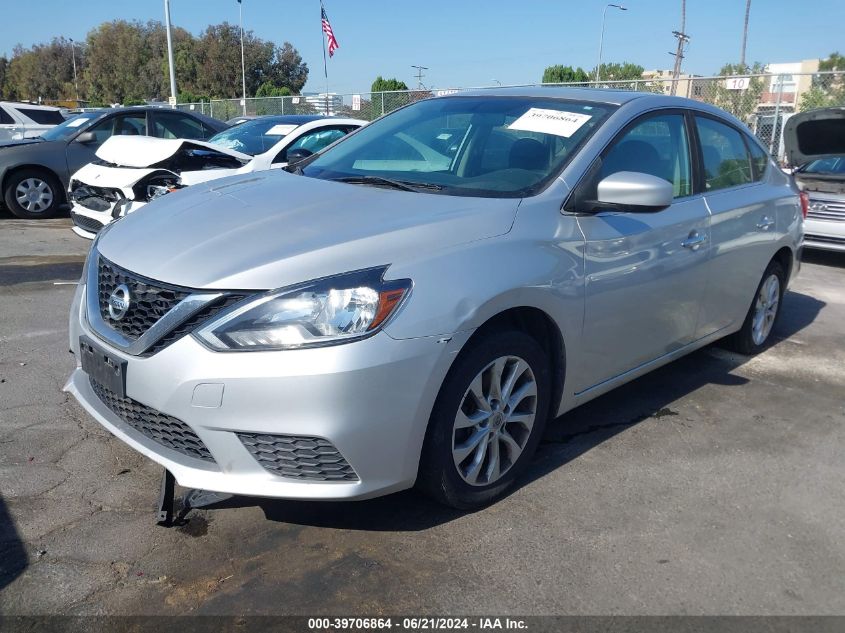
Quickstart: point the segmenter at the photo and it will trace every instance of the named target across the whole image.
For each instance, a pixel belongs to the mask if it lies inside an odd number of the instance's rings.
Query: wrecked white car
[[[802,192],[803,203],[808,206],[804,226],[804,247],[845,252],[845,107],[833,107],[807,111],[794,115],[787,121],[784,131],[784,141],[789,163],[796,167],[792,175]]]
[[[74,233],[91,240],[108,223],[138,209],[154,199],[188,186],[236,174],[286,167],[320,151],[335,141],[365,124],[362,120],[299,115],[260,117],[219,133],[207,141],[129,136],[115,136],[107,140],[96,152],[97,160],[84,166],[70,178],[69,193]]]

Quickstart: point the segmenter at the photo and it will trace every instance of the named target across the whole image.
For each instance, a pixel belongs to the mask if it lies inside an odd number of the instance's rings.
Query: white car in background
[[[318,152],[350,132],[366,124],[363,120],[304,115],[262,116],[220,132],[207,141],[129,136],[115,136],[107,140],[96,152],[98,160],[84,166],[71,177],[69,191],[74,233],[91,240],[105,225],[145,205],[150,201],[181,188],[233,175],[285,167]]]
[[[39,137],[42,133],[59,124],[63,123],[65,119],[59,108],[26,103],[0,102],[0,142],[20,140]]]

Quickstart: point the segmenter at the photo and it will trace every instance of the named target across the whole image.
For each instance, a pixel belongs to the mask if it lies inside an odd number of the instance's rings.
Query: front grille
[[[71,199],[80,205],[91,210],[98,211],[109,211],[114,207],[115,203],[124,199],[122,192],[118,189],[99,187],[84,184],[78,181],[72,181],[71,186]]]
[[[104,224],[98,220],[77,213],[71,212],[71,218],[75,225],[86,231],[93,233],[98,233],[103,228]]]
[[[810,197],[809,204],[809,209],[806,218],[813,219],[845,222],[845,202],[830,200],[817,200]]]
[[[141,277],[118,267],[100,256],[98,272],[98,299],[101,316],[107,325],[132,340],[136,340],[171,309],[191,294],[190,290],[168,285]],[[108,300],[115,288],[123,283],[129,289],[130,307],[124,316],[119,320],[112,319],[109,313]]]
[[[244,294],[228,294],[208,304],[188,319],[167,333],[157,341],[139,356],[146,357],[151,356],[192,331],[199,325],[204,322],[211,319],[223,310],[249,296]]]
[[[805,234],[805,241],[809,242],[818,243],[823,243],[835,245],[845,246],[845,237],[824,236],[809,234]]]
[[[132,428],[159,444],[189,457],[209,462],[215,462],[209,451],[202,441],[190,427],[179,419],[172,417],[127,397],[121,397],[89,377],[89,381],[94,392],[106,407]]]
[[[337,449],[330,441],[319,437],[238,433],[239,439],[258,462],[267,470],[281,476],[299,479],[321,481],[358,481],[358,476]]]

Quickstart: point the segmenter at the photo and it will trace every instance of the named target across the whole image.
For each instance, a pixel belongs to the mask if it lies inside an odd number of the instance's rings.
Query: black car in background
[[[165,138],[206,140],[229,126],[225,123],[200,114],[159,107],[140,106],[136,107],[105,109],[82,113],[43,133],[40,137],[0,143],[0,192],[7,208],[18,217],[28,219],[46,218],[54,216],[65,201],[70,175],[95,158],[95,152],[104,141],[114,135],[143,135]]]

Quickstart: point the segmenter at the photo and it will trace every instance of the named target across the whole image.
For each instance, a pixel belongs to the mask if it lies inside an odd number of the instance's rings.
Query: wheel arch
[[[21,171],[26,170],[40,171],[49,175],[58,183],[58,191],[56,192],[61,202],[67,202],[68,199],[62,179],[54,170],[42,164],[34,163],[23,163],[8,168],[2,175],[0,182],[0,195],[5,196],[6,191],[9,179],[15,174]]]
[[[784,271],[785,281],[787,284],[791,278],[795,260],[796,257],[791,248],[787,246],[782,246],[774,255],[770,261],[778,261],[781,265]]]
[[[564,337],[559,326],[545,310],[534,306],[524,305],[505,309],[487,318],[475,331],[464,345],[461,354],[494,332],[513,330],[523,332],[535,340],[547,353],[552,380],[552,390],[549,409],[551,416],[556,416],[563,396],[566,370],[566,349]]]

